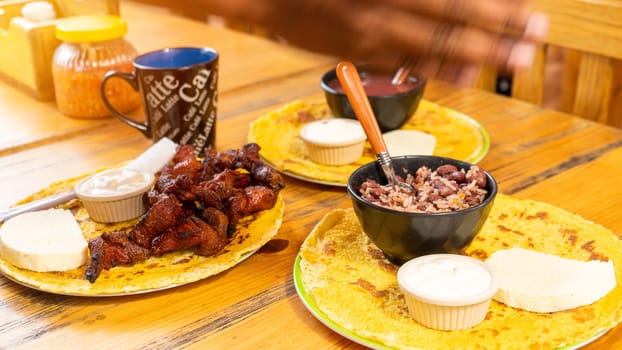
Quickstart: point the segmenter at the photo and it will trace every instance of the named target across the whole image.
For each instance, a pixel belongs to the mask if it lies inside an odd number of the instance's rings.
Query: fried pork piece
[[[193,186],[192,191],[205,207],[214,207],[220,209],[224,209],[224,201],[234,193],[236,188],[245,188],[250,182],[250,175],[246,173],[242,173],[234,170],[225,169],[225,170],[217,174],[210,180],[201,182],[197,185]]]
[[[185,217],[185,213],[180,202],[175,196],[164,194],[157,197],[154,203],[131,231],[129,235],[130,240],[142,247],[147,249],[151,249],[151,242],[156,236],[169,229],[178,226]]]
[[[194,148],[190,145],[181,145],[172,160],[172,163],[165,166],[162,170],[162,175],[180,176],[181,175],[186,176],[194,182],[199,182],[203,167],[202,163],[194,155]]]
[[[250,171],[253,166],[258,163],[262,163],[262,162],[259,156],[260,146],[255,143],[249,143],[245,144],[239,152],[236,167],[244,168]]]
[[[243,216],[247,216],[266,209],[272,208],[275,204],[278,196],[278,192],[273,190],[274,189],[264,186],[249,186],[244,189],[244,193],[246,197],[247,201],[247,205],[242,212]]]
[[[255,186],[250,186],[251,178],[249,174],[227,169],[215,175],[211,180],[202,182],[198,185],[194,186],[192,190],[205,207],[211,207],[225,211],[229,221],[227,231],[230,233],[234,231],[236,225],[240,218],[262,210],[272,208],[277,198],[278,190],[283,187],[282,178],[268,175],[264,167],[256,167],[259,173],[266,174],[266,179],[269,179],[277,189],[276,190],[268,186],[259,185]]]
[[[191,190],[195,183],[190,177],[183,175],[174,176],[168,175],[162,175],[158,180],[154,189],[155,194],[163,194],[161,193],[176,195],[181,201],[189,201],[197,199],[194,194]]]
[[[193,195],[190,191],[191,186],[199,182],[203,171],[203,166],[201,162],[194,157],[194,148],[189,145],[181,145],[170,163],[164,166],[154,188],[156,192],[163,193],[172,193],[180,197],[181,200],[194,200]]]
[[[206,156],[203,162],[204,170],[203,179],[208,179],[212,176],[226,169],[234,169],[236,161],[239,155],[239,151],[231,149],[219,152],[211,148],[206,151]]]
[[[90,255],[90,259],[85,274],[86,279],[92,283],[98,278],[102,270],[111,268],[120,265],[132,265],[138,262],[145,260],[149,257],[149,250],[142,247],[131,241],[126,233],[121,231],[115,231],[113,232],[106,232],[101,235],[90,240],[88,244]]]
[[[202,179],[206,180],[227,169],[244,169],[251,173],[253,179],[256,184],[265,185],[277,191],[284,187],[284,182],[281,174],[263,162],[259,157],[260,146],[254,143],[250,143],[243,146],[241,150],[228,150],[224,152],[217,152],[211,149],[206,151],[206,157],[203,163],[206,170],[202,176]]]
[[[275,191],[280,191],[284,186],[284,181],[282,175],[278,172],[264,163],[262,162],[257,162],[252,166],[251,171],[252,174],[257,183],[263,185],[267,186]]]
[[[229,219],[229,230],[235,229],[236,226],[240,218],[253,214],[262,210],[268,209],[273,207],[278,197],[278,192],[266,186],[248,186],[243,189],[239,189],[231,196],[227,200],[225,212]]]
[[[169,230],[153,239],[151,255],[160,256],[164,253],[181,250],[193,250],[196,254],[206,256],[214,255],[221,251],[229,242],[226,232],[219,232],[203,220],[195,216],[188,216],[181,225]]]
[[[229,220],[226,214],[220,210],[213,207],[208,207],[201,210],[200,217],[216,230],[219,234],[223,234],[227,235],[228,233]]]
[[[207,149],[205,153],[205,158],[203,164],[205,170],[202,177],[205,181],[212,176],[226,169],[245,169],[250,172],[253,165],[258,162],[261,162],[259,155],[260,146],[255,143],[247,143],[239,150],[234,150],[230,149],[225,151],[218,152],[211,148]]]

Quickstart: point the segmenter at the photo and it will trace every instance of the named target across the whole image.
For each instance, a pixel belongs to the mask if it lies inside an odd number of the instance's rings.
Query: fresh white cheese
[[[383,134],[383,138],[387,147],[389,154],[394,157],[396,156],[409,155],[432,155],[436,145],[436,139],[433,135],[423,132],[415,130],[397,129]]]
[[[77,222],[70,211],[61,209],[51,209],[49,210],[32,212],[21,214],[6,221],[0,228],[0,256],[17,267],[40,272],[53,271],[63,271],[76,268],[84,264],[87,258],[87,243]]]
[[[486,262],[495,270],[500,280],[500,287],[493,299],[510,306],[535,312],[553,312],[571,309],[590,304],[597,301],[603,297],[616,286],[616,281],[613,261],[580,261],[520,248],[512,248],[493,253]]]

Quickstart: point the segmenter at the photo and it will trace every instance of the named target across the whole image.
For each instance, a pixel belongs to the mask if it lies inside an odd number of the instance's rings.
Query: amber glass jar
[[[123,38],[128,29],[125,20],[117,16],[102,15],[69,17],[58,21],[56,28],[56,36],[61,42],[54,53],[52,66],[56,103],[60,111],[67,116],[81,118],[98,118],[112,116],[103,102],[100,93],[100,83],[105,73],[110,70],[131,72],[133,68],[132,63],[137,54],[135,48]],[[114,79],[107,84],[105,92],[110,102],[120,111],[129,112],[140,105],[140,98],[138,93],[127,83],[121,79]]]

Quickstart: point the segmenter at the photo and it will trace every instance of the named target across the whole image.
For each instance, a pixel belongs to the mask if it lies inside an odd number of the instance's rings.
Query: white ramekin
[[[352,163],[358,160],[362,155],[365,143],[366,136],[359,122],[356,120],[344,118],[330,118],[315,121],[305,125],[301,128],[300,135],[306,146],[310,159],[314,162],[325,165],[340,165]]]
[[[105,175],[110,172],[119,171],[119,169],[110,169],[93,175],[84,179],[77,183],[74,189],[77,196],[82,202],[91,219],[97,222],[108,223],[112,223],[125,221],[133,219],[143,214],[147,210],[148,206],[147,200],[145,195],[152,187],[154,180],[154,175],[145,173],[140,173],[144,178],[144,182],[141,186],[124,193],[116,194],[105,194],[107,195],[87,193],[84,185],[91,177]]]
[[[482,322],[486,316],[492,298],[499,288],[499,283],[492,269],[486,263],[470,257],[454,254],[431,254],[412,259],[401,266],[397,274],[399,288],[403,293],[411,316],[419,323],[429,328],[448,331],[470,328]],[[485,270],[490,276],[490,283],[480,291],[469,296],[459,297],[436,296],[424,293],[409,287],[405,280],[408,275],[407,270],[411,269],[417,264],[429,263],[438,257],[450,258],[461,264],[475,264]]]

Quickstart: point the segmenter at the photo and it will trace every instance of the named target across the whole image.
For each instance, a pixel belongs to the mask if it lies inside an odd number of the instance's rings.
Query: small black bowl
[[[423,95],[426,84],[426,78],[420,74],[412,73],[404,84],[409,88],[404,91],[381,95],[370,95],[368,92],[368,98],[382,132],[385,132],[400,128],[415,112]],[[336,70],[332,69],[324,74],[321,80],[321,86],[324,92],[327,103],[333,113],[336,117],[357,119],[355,115],[345,93],[339,91],[334,88],[335,84],[340,87],[336,74]],[[392,77],[391,73],[374,70],[368,68],[364,65],[356,65],[364,85],[367,78],[372,76],[379,77],[385,82],[389,81]]]
[[[489,173],[485,172],[487,179],[487,194],[482,204],[458,211],[438,213],[414,213],[389,209],[371,203],[361,197],[358,189],[360,185],[368,179],[372,179],[381,184],[388,183],[377,161],[363,165],[353,172],[348,180],[347,191],[351,198],[354,210],[364,232],[385,254],[390,260],[399,265],[418,256],[436,253],[457,253],[469,244],[477,234],[487,218],[497,193],[497,185],[495,180]],[[433,170],[444,164],[451,164],[461,169],[468,170],[472,164],[450,158],[434,156],[408,156],[392,157],[396,173],[400,174],[406,168],[410,174],[414,174],[419,167],[426,166]]]

